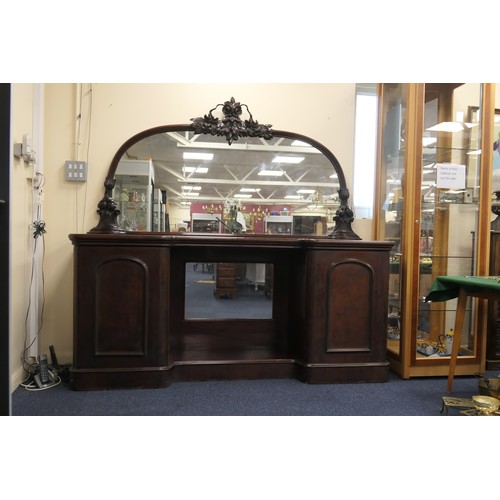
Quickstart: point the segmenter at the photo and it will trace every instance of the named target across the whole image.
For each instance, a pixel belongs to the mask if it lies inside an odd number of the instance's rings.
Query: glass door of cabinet
[[[381,105],[379,125],[381,142],[379,142],[380,179],[378,197],[378,203],[380,210],[380,216],[378,220],[378,238],[395,242],[390,257],[389,296],[389,302],[387,336],[387,345],[389,353],[394,358],[399,358],[402,329],[401,323],[404,297],[402,291],[404,256],[403,250],[405,245],[404,234],[404,192],[406,157],[406,121],[408,86],[404,84],[386,84],[380,90],[379,101]]]
[[[486,158],[483,142],[488,143],[485,126],[489,114],[493,123],[493,103],[484,108],[484,95],[491,93],[490,84],[384,84],[379,86],[379,144],[375,231],[377,239],[394,240],[390,266],[390,287],[387,336],[388,356],[392,369],[405,378],[413,376],[443,376],[448,374],[450,358],[447,340],[452,333],[456,311],[456,300],[439,303],[427,303],[425,299],[436,276],[484,275],[489,257],[491,167]],[[471,374],[481,370],[482,335],[485,328],[484,302],[469,299],[456,374]]]
[[[416,186],[420,194],[420,233],[418,265],[419,294],[418,301],[418,319],[416,327],[416,337],[412,346],[412,356],[416,365],[427,366],[437,358],[445,358],[444,363],[449,363],[451,348],[450,338],[453,334],[457,300],[435,303],[424,302],[434,280],[438,276],[464,276],[477,274],[476,263],[480,186],[480,149],[481,127],[479,122],[472,114],[472,109],[480,109],[481,93],[481,84],[426,84],[424,96],[422,155],[420,186]],[[473,359],[477,350],[474,301],[469,300],[459,356]]]

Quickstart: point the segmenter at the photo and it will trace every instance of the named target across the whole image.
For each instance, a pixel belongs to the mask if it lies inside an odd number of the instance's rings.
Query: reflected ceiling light
[[[313,194],[317,191],[313,189],[300,189],[296,191],[298,192],[296,193],[305,194]]]
[[[252,198],[252,195],[250,194],[246,194],[238,193],[234,195],[234,198]]]
[[[291,156],[277,156],[271,161],[274,163],[280,163],[297,164],[301,162],[305,159],[305,157]]]
[[[211,161],[215,155],[212,153],[188,152],[187,152],[183,152],[183,157],[184,159],[193,160],[200,160]]]
[[[258,175],[265,176],[280,176],[284,175],[284,171],[280,170],[260,170],[258,173]]]
[[[250,193],[255,192],[259,192],[260,190],[260,188],[242,188],[241,187],[240,192],[246,192]]]
[[[197,197],[201,194],[198,192],[189,191],[187,192],[182,193],[182,196],[191,197]]]
[[[442,122],[426,129],[428,131],[450,132],[455,132],[462,131],[464,127],[461,123],[455,122]]]
[[[427,147],[437,142],[437,140],[436,138],[428,137],[424,137],[422,141],[423,147]]]
[[[191,202],[187,201],[181,201],[180,204],[186,206],[190,206],[191,204]]]
[[[188,167],[184,166],[181,170],[185,173],[206,173],[208,172],[208,168],[206,167]]]
[[[302,196],[298,195],[287,195],[286,194],[285,199],[302,199]]]
[[[481,150],[480,148],[479,150],[475,150],[467,152],[466,154],[469,155],[480,155],[482,151]]]
[[[182,188],[183,190],[190,191],[199,191],[201,190],[201,186],[195,186],[187,185],[183,185]]]
[[[292,140],[291,146],[311,147],[311,145],[303,141],[298,140],[294,140],[293,142]]]
[[[328,177],[333,179],[335,178],[338,178],[338,174],[336,173],[334,173],[330,176]]]

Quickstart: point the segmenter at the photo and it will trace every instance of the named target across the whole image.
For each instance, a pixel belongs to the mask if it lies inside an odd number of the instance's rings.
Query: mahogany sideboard
[[[134,387],[154,388],[168,386],[171,382],[218,379],[295,378],[306,383],[385,382],[388,377],[389,366],[386,356],[386,333],[390,242],[334,239],[326,237],[221,234],[135,233],[119,234],[73,234],[69,236],[74,246],[74,351],[70,385],[77,390]],[[184,314],[186,264],[195,262],[258,263],[273,264],[272,317],[267,319],[185,319]]]

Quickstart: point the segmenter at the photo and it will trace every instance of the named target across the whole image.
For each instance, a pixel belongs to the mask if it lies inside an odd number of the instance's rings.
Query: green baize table
[[[433,283],[429,292],[425,299],[426,302],[440,302],[458,298],[455,320],[452,348],[448,378],[448,393],[452,390],[454,375],[462,333],[467,298],[470,296],[485,299],[500,300],[500,277],[490,276],[438,276]]]

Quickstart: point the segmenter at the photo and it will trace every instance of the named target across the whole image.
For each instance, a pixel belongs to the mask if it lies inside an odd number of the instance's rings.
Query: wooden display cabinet
[[[237,279],[236,264],[232,263],[217,263],[215,267],[215,291],[214,291],[216,298],[236,298],[237,290],[236,281]]]
[[[450,359],[440,347],[440,336],[454,327],[456,302],[428,303],[425,298],[435,278],[442,275],[486,275],[489,254],[491,171],[491,149],[480,144],[492,144],[494,84],[379,84],[379,127],[375,229],[375,238],[395,242],[390,258],[389,301],[389,325],[394,325],[388,333],[388,356],[392,369],[403,377],[447,375]],[[486,303],[475,299],[469,301],[466,316],[467,331],[463,333],[456,374],[473,374],[484,367]],[[438,350],[430,355],[421,353],[424,344],[430,344]]]

